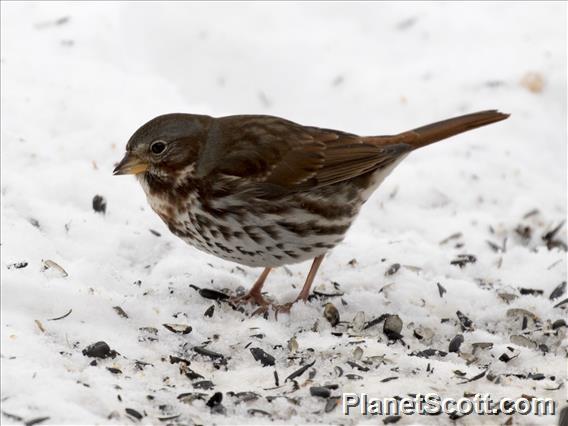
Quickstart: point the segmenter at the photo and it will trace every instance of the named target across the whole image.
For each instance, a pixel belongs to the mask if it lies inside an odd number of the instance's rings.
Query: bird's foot
[[[269,310],[273,310],[275,318],[277,320],[279,314],[290,314],[291,307],[296,303],[301,300],[307,302],[302,299],[295,300],[295,301],[283,304],[270,303],[266,305],[261,306],[254,311],[252,315],[264,315],[264,316],[268,315]]]
[[[270,305],[270,302],[263,297],[261,293],[252,292],[248,292],[248,293],[242,296],[232,297],[229,300],[230,303],[236,306],[247,304],[256,304],[261,308]]]

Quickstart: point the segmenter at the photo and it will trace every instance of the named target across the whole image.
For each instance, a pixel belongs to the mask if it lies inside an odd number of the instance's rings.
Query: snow
[[[562,3],[109,3],[2,3],[1,81],[2,105],[2,419],[7,425],[48,416],[48,424],[130,424],[126,407],[143,414],[142,424],[168,423],[157,419],[180,414],[169,422],[230,424],[277,423],[375,423],[383,419],[341,415],[341,407],[325,413],[325,400],[310,396],[310,386],[338,383],[332,395],[363,391],[376,398],[436,391],[443,397],[462,398],[466,392],[490,393],[495,398],[531,395],[565,401],[567,327],[550,331],[551,322],[564,318],[566,305],[555,307],[566,295],[551,301],[548,296],[566,277],[566,253],[560,248],[548,249],[541,237],[566,217],[566,4]],[[172,235],[147,205],[142,190],[134,178],[112,176],[113,165],[120,160],[127,139],[138,126],[156,115],[173,111],[220,115],[247,113],[274,114],[305,124],[364,134],[392,134],[458,114],[493,108],[512,114],[509,119],[412,153],[391,175],[367,203],[345,241],[328,255],[314,284],[330,293],[338,282],[344,297],[314,300],[274,319],[251,316],[200,296],[191,286],[231,291],[251,285],[261,269],[241,268],[192,249]],[[323,316],[323,304],[331,301],[348,324],[362,310],[367,321],[387,313],[401,316],[403,342],[389,342],[381,324],[359,332],[349,331],[338,337]],[[265,288],[270,298],[288,302],[297,294],[310,265],[305,263],[273,271]],[[540,319],[538,327],[529,319],[527,337],[548,347],[548,352],[513,345],[509,336],[522,334],[521,323],[506,314],[511,308],[527,309]],[[169,361],[170,354],[192,360],[190,368],[214,383],[214,390],[200,390]],[[82,349],[101,340],[121,354],[93,365]],[[447,351],[451,338],[463,333],[462,353],[427,359],[409,355],[430,348]],[[403,417],[397,424],[454,424],[447,415]],[[275,367],[261,367],[246,346],[251,342],[277,358]],[[207,348],[227,356],[226,367],[194,353],[191,348],[207,343]],[[463,425],[505,423],[507,416],[469,416],[457,421]],[[302,365],[315,360],[314,366],[298,378],[299,390],[283,380]],[[555,418],[514,415],[514,424],[552,424]],[[222,392],[226,416],[204,405],[214,392]],[[364,350],[360,363],[371,369],[364,373],[348,366],[356,346]],[[261,398],[237,404],[227,392],[253,391]],[[161,325],[165,323],[190,324],[193,330],[188,335],[174,334]],[[529,73],[536,73],[545,83],[532,91],[520,82]],[[92,198],[99,193],[107,200],[106,215],[92,211]],[[176,397],[185,392],[204,392],[207,397],[187,405]],[[455,312],[459,310],[474,322],[474,331],[462,331]],[[475,254],[477,261],[461,267],[449,264],[460,254]],[[453,371],[462,370],[469,379],[488,368],[486,377],[465,384]],[[158,341],[144,341],[140,327],[156,327]],[[470,364],[467,359],[475,342],[492,342],[494,347],[476,351]],[[417,327],[430,328],[434,336],[420,341],[413,333]],[[515,230],[521,224],[532,227],[532,237],[524,241]],[[69,274],[42,268],[42,260],[53,260]],[[357,381],[337,376],[334,366],[364,378]],[[497,360],[511,346],[519,356],[507,363]],[[508,374],[543,373],[545,380],[522,379]],[[290,354],[286,342],[296,335],[299,353]],[[496,253],[486,241],[501,245],[506,237],[506,251]],[[392,263],[404,265],[394,275],[384,276]],[[519,288],[542,290],[542,295],[521,295]],[[510,293],[515,299],[506,304],[498,293]],[[216,305],[212,319],[202,314],[212,305]],[[250,409],[264,410],[273,417],[251,414]],[[555,237],[566,243],[566,226]],[[119,305],[129,316],[119,317],[114,307]],[[269,402],[263,397],[279,395],[297,399],[278,398]],[[281,387],[275,389],[274,371],[278,372]],[[152,364],[136,370],[135,360]],[[25,268],[8,267],[16,262],[28,262]],[[119,368],[123,374],[113,374],[104,367]],[[441,298],[437,282],[448,291]],[[462,236],[440,243],[455,232]]]

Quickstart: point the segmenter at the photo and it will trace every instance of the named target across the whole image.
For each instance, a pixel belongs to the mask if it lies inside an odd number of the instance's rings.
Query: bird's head
[[[159,116],[151,120],[139,128],[131,137],[126,146],[126,154],[114,170],[113,175],[131,174],[138,175],[147,173],[159,177],[165,177],[176,174],[196,161],[201,146],[205,140],[211,117],[201,115],[183,114],[176,113]]]

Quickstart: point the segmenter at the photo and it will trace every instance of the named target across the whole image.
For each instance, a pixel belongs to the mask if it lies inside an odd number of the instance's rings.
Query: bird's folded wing
[[[410,146],[399,142],[377,144],[365,142],[365,138],[339,131],[302,126],[280,118],[268,116],[233,116],[219,119],[210,130],[210,135],[198,160],[197,169],[198,176],[214,179],[222,175],[235,176],[244,180],[241,186],[248,189],[258,197],[280,196],[289,193],[307,190],[344,181],[392,163],[401,155],[410,150]]]

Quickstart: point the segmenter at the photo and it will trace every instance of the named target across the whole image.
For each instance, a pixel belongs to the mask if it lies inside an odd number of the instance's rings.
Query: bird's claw
[[[285,314],[289,314],[292,306],[293,302],[283,304],[275,304],[271,303],[266,305],[261,306],[254,311],[251,315],[253,316],[257,315],[261,315],[266,316],[271,308],[274,313],[276,321],[279,313]]]
[[[229,300],[230,303],[236,306],[244,304],[255,304],[262,308],[271,304],[259,293],[250,293],[250,292],[242,296],[231,297]]]

